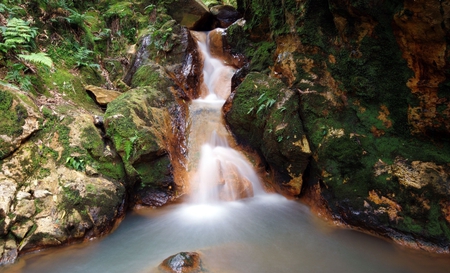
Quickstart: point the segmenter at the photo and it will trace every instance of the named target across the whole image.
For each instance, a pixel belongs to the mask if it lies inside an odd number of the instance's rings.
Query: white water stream
[[[221,107],[224,101],[223,91],[218,95],[209,93],[219,87],[229,88],[229,78],[226,86],[220,81],[204,76],[209,87],[203,98],[193,102],[190,108],[190,127],[193,133],[189,137],[189,171],[192,181],[192,192],[187,203],[172,205],[157,209],[141,209],[130,214],[112,234],[102,239],[83,244],[31,254],[20,259],[19,263],[11,267],[0,269],[0,272],[72,272],[130,273],[157,272],[156,268],[164,259],[181,251],[198,251],[202,256],[202,260],[208,272],[250,273],[297,272],[337,273],[341,272],[352,273],[371,272],[395,273],[424,272],[431,273],[450,272],[450,257],[435,255],[405,249],[384,240],[354,231],[332,227],[311,214],[306,206],[278,195],[264,193],[257,176],[243,155],[229,147],[227,133],[221,121]],[[206,71],[209,75],[230,75],[219,60],[211,60],[214,70]],[[218,68],[222,73],[215,73]]]

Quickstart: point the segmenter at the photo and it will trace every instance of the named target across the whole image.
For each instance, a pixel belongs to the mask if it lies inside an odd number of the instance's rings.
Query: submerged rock
[[[181,252],[167,258],[160,264],[158,268],[160,272],[165,273],[198,273],[205,272],[202,267],[202,263],[200,257],[200,255],[196,252]]]

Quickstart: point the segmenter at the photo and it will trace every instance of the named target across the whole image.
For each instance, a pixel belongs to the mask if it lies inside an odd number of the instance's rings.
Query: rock
[[[409,122],[413,127],[413,132],[428,135],[431,131],[435,137],[439,136],[448,138],[450,129],[450,107],[447,100],[442,96],[444,92],[440,86],[444,84],[448,79],[448,74],[444,73],[444,67],[448,67],[448,39],[448,18],[450,18],[450,8],[443,8],[448,5],[436,0],[432,1],[420,0],[414,1],[406,1],[402,10],[395,14],[394,19],[395,26],[394,31],[399,46],[401,47],[402,55],[407,61],[410,68],[414,71],[414,75],[408,80],[407,84],[411,91],[421,102],[415,107],[411,106],[408,113]],[[436,110],[442,108],[442,111]]]
[[[190,32],[172,20],[166,23],[157,31],[158,35],[154,36],[151,34],[145,36],[140,39],[138,51],[134,56],[127,72],[124,78],[124,82],[131,87],[138,87],[149,86],[165,92],[169,89],[183,99],[194,99],[199,97],[199,87],[201,80],[202,67],[201,58],[198,52],[196,41],[192,37]],[[161,40],[164,33],[170,33],[171,37],[166,39],[166,43],[162,46],[155,46],[156,41]],[[165,52],[163,58],[161,58],[161,51]],[[176,90],[172,89],[177,86]]]
[[[172,2],[166,7],[169,15],[173,18],[180,24],[188,28],[192,28],[200,22],[204,22],[210,16],[209,12],[207,8],[202,1],[198,0],[187,0],[183,1],[176,1]]]
[[[85,171],[86,175],[91,176],[98,176],[99,174],[99,172],[94,168],[89,165],[88,166],[87,164],[86,169]]]
[[[210,54],[214,57],[224,61],[225,64],[232,66],[236,68],[241,68],[245,64],[246,60],[244,56],[239,54],[231,54],[231,49],[228,43],[227,35],[227,31],[223,29],[218,28],[213,30],[208,33],[209,40]]]
[[[3,249],[3,253],[0,257],[0,265],[13,263],[17,258],[18,256],[17,244],[16,243],[12,238],[8,239],[7,239],[5,244],[4,245]],[[0,247],[1,245],[1,239],[0,241]]]
[[[11,234],[20,242],[20,249],[15,249],[3,254],[3,261],[14,261],[16,254],[75,241],[100,236],[110,231],[123,215],[125,185],[119,182],[125,175],[123,166],[113,148],[107,149],[98,129],[94,126],[91,115],[65,104],[65,118],[61,119],[56,106],[52,115],[47,117],[40,132],[39,139],[33,139],[22,144],[13,155],[2,160],[0,170],[0,215],[5,218],[0,224],[0,233],[4,235]],[[96,166],[96,172],[103,175],[89,176],[82,170],[84,159]],[[66,158],[68,156],[81,165],[70,165]],[[104,155],[106,151],[110,152],[108,156]],[[16,194],[18,184],[20,188]],[[9,214],[15,216],[10,219]],[[91,214],[94,209],[96,214]]]
[[[153,207],[160,207],[168,203],[173,197],[169,192],[152,189],[148,189],[144,189],[137,191],[136,196],[136,204],[141,205]]]
[[[0,159],[2,159],[9,155],[19,147],[21,143],[39,129],[39,119],[41,116],[36,107],[33,103],[28,94],[18,90],[11,91],[2,85],[0,85],[0,115],[2,118],[0,122]]]
[[[15,197],[16,185],[13,181],[5,177],[2,177],[0,172],[0,214],[2,211],[5,215],[9,213],[12,202],[13,201]]]
[[[160,264],[158,268],[160,272],[169,273],[199,273],[204,272],[199,254],[195,252],[181,252],[167,258]]]
[[[94,125],[97,127],[103,128],[104,119],[103,116],[94,115]]]
[[[12,233],[20,240],[22,240],[33,225],[34,223],[30,220],[28,220],[21,224],[18,223],[14,225],[11,229]]]
[[[235,165],[227,162],[221,162],[220,165],[221,165],[219,173],[220,185],[218,185],[219,189],[219,199],[226,201],[231,201],[251,197],[253,197],[253,188],[251,182],[241,175]]]
[[[171,118],[171,114],[167,108],[174,104],[174,98],[169,91],[158,91],[149,87],[132,89],[117,100],[110,104],[105,114],[105,123],[106,133],[113,141],[118,152],[124,161],[127,174],[133,181],[137,181],[152,188],[166,188],[173,184],[173,180],[171,168],[171,162],[168,157],[167,136],[172,129],[170,126]]]
[[[89,92],[94,96],[96,101],[99,105],[104,106],[106,105],[115,99],[122,94],[121,92],[110,90],[95,86],[91,85],[84,86],[86,91]]]
[[[226,120],[231,130],[236,136],[239,143],[248,145],[260,152],[275,173],[278,186],[284,193],[294,196],[299,194],[303,182],[302,177],[311,156],[311,150],[302,125],[302,121],[298,113],[300,100],[298,94],[289,89],[280,81],[260,73],[249,73],[233,93],[224,106]]]
[[[16,195],[16,199],[19,201],[23,199],[29,199],[31,198],[31,194],[27,192],[21,191],[19,191]]]
[[[34,191],[33,195],[36,199],[43,198],[47,196],[52,195],[52,193],[47,190],[37,190],[35,191]]]
[[[218,5],[210,8],[210,12],[216,17],[219,22],[219,27],[224,28],[226,28],[242,17],[242,16],[233,6],[225,5]]]
[[[35,213],[36,212],[35,201],[33,200],[29,200],[25,199],[18,201],[18,202],[15,208],[14,213],[19,217],[27,218],[28,219],[32,217]]]

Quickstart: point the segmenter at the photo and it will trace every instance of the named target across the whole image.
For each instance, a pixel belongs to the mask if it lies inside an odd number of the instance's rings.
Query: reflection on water
[[[165,258],[182,251],[199,251],[206,267],[211,272],[353,272],[406,272],[449,272],[450,264],[450,257],[434,255],[416,251],[406,250],[384,240],[357,232],[328,226],[315,218],[304,205],[273,194],[214,205],[191,205],[179,204],[156,210],[152,209],[144,209],[128,216],[114,233],[105,238],[79,246],[41,252],[23,257],[25,265],[18,271],[13,267],[3,272],[153,272]]]

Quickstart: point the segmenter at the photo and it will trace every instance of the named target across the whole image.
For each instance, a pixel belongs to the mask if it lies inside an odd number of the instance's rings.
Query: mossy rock
[[[121,96],[109,104],[105,116],[106,135],[112,140],[117,151],[120,155],[124,163],[127,174],[133,181],[147,181],[148,172],[142,170],[142,164],[151,162],[157,159],[161,156],[167,153],[166,145],[167,137],[170,127],[170,121],[171,117],[168,109],[174,106],[174,99],[171,93],[167,90],[163,91],[159,91],[150,87],[144,87],[131,90]]]
[[[311,153],[308,141],[304,133],[302,122],[299,115],[299,94],[289,89],[279,80],[260,73],[253,72],[247,75],[243,81],[237,88],[234,93],[231,107],[226,114],[226,120],[239,142],[248,145],[261,152],[267,163],[274,169],[278,176],[278,182],[290,188],[289,192],[293,195],[299,194],[302,182],[301,177],[308,164]]]
[[[19,147],[21,143],[37,130],[39,129],[38,119],[40,118],[40,114],[37,110],[37,108],[28,96],[20,90],[14,90],[0,86],[0,113],[1,117],[0,124],[0,159],[4,158],[10,154]]]
[[[133,88],[145,86],[149,86],[154,88],[158,90],[168,90],[172,86],[174,86],[174,83],[167,73],[165,72],[163,67],[153,63],[149,63],[139,67],[134,75],[131,83],[131,87]]]

